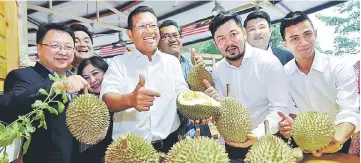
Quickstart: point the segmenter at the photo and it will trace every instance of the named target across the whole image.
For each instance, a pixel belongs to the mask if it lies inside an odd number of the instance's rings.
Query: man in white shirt
[[[252,133],[248,136],[248,140],[244,142],[228,142],[226,139],[226,150],[232,162],[242,162],[250,146],[258,139],[265,135],[264,120],[268,119],[271,134],[275,134],[278,130],[278,124],[281,119],[276,112],[281,112],[288,113],[287,108],[288,96],[287,81],[283,66],[277,58],[273,55],[269,55],[267,51],[250,46],[246,41],[246,32],[242,26],[241,19],[238,15],[227,12],[217,15],[212,21],[209,27],[218,50],[223,54],[224,58],[215,64],[212,76],[216,91],[219,92],[220,97],[226,97],[226,84],[230,84],[230,96],[235,98],[250,112],[252,123]],[[208,85],[207,94],[214,98],[218,98],[215,93],[214,88]]]
[[[289,51],[276,48],[270,46],[270,40],[272,31],[271,26],[270,16],[265,12],[263,11],[254,11],[247,16],[244,22],[244,27],[246,28],[247,36],[247,42],[254,47],[255,47],[266,50],[270,53],[275,55],[280,61],[284,66],[287,62],[288,62],[293,59],[293,55]]]
[[[120,134],[127,133],[134,133],[151,142],[156,150],[166,153],[177,141],[177,137],[176,130],[179,128],[180,122],[177,112],[176,103],[176,95],[183,91],[189,90],[182,73],[181,67],[179,61],[176,57],[160,52],[157,48],[160,37],[157,23],[157,19],[154,12],[151,8],[144,6],[140,6],[133,10],[128,17],[128,28],[127,33],[129,37],[134,43],[136,49],[114,58],[107,71],[104,76],[100,96],[105,102],[111,111],[115,112],[114,116],[113,139],[116,139]]]
[[[304,151],[307,152],[312,152],[314,156],[319,156],[323,153],[334,153],[339,151],[347,153],[350,142],[351,135],[359,130],[359,123],[360,119],[359,108],[359,99],[356,86],[356,77],[351,65],[342,63],[339,59],[326,55],[322,54],[315,49],[316,34],[311,21],[304,13],[297,11],[288,14],[282,19],[281,24],[280,31],[283,38],[283,45],[293,53],[295,59],[291,60],[285,67],[289,82],[290,94],[294,102],[295,107],[290,109],[290,114],[297,114],[306,111],[314,111],[325,112],[333,119],[336,126],[336,132],[332,142],[324,148],[316,151]],[[290,132],[293,121],[289,116],[281,114],[283,119],[280,123],[280,131],[286,138],[290,137]]]

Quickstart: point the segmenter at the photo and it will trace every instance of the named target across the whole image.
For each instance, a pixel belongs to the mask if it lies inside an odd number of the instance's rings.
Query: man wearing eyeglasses
[[[121,135],[127,133],[135,133],[151,143],[156,150],[167,153],[170,149],[178,140],[177,131],[180,125],[180,121],[177,114],[176,101],[177,95],[181,92],[189,89],[182,74],[181,66],[177,58],[159,51],[157,47],[160,39],[156,15],[152,9],[146,6],[139,6],[132,11],[128,17],[128,26],[127,33],[129,37],[133,42],[135,46],[134,50],[115,57],[113,59],[106,73],[105,73],[100,96],[105,102],[110,110],[114,113],[113,133],[112,134],[113,139],[117,139]]]
[[[5,80],[4,90],[4,94],[0,102],[0,120],[6,123],[10,123],[16,120],[18,116],[25,115],[34,109],[30,106],[37,100],[45,100],[46,96],[39,94],[38,92],[40,88],[44,89],[49,92],[51,87],[57,86],[66,88],[68,99],[72,100],[70,95],[83,89],[89,86],[86,80],[78,75],[72,75],[67,69],[74,59],[74,34],[69,27],[63,24],[51,23],[53,24],[44,24],[39,27],[36,35],[37,49],[40,60],[32,67],[23,68],[11,71],[7,76]],[[28,163],[72,163],[77,156],[78,150],[78,143],[70,133],[66,125],[65,118],[65,111],[57,115],[51,114],[47,111],[44,111],[45,120],[47,125],[47,129],[39,128],[32,134],[31,142],[27,152],[23,157],[23,162]],[[56,73],[60,76],[67,76],[67,85],[64,85],[60,82],[55,82],[49,79],[48,75]],[[61,101],[61,97],[55,100]],[[66,102],[65,106],[69,105]],[[37,126],[39,124],[32,124]]]
[[[184,78],[187,79],[188,73],[193,66],[192,59],[192,55],[189,53],[183,53],[182,50],[183,46],[182,45],[182,37],[180,28],[176,22],[172,20],[166,20],[161,23],[159,28],[160,32],[160,36],[161,38],[158,46],[159,50],[167,54],[170,54],[178,58],[180,62]],[[193,123],[187,118],[179,114],[182,123],[181,125],[180,134],[184,139],[187,135],[193,138],[195,135],[195,124]],[[210,137],[211,135],[210,130],[208,124],[203,125],[199,125],[200,131],[200,136],[206,136]],[[200,65],[205,67],[205,63],[202,57],[194,54],[195,64],[194,66]],[[191,51],[194,53],[194,50]]]

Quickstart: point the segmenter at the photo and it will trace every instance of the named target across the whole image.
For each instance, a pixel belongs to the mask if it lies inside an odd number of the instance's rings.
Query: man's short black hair
[[[160,24],[159,29],[164,28],[162,27],[175,26],[178,30],[179,34],[182,35],[181,31],[181,27],[179,27],[177,23],[175,21],[171,20],[166,20],[164,21]]]
[[[152,8],[151,8],[147,6],[140,6],[136,8],[132,11],[131,12],[128,16],[128,21],[127,19],[128,25],[128,29],[131,29],[133,27],[132,18],[136,15],[140,13],[146,12],[150,12],[151,13],[156,17],[157,17]]]
[[[246,28],[248,21],[259,18],[265,19],[267,22],[270,28],[271,23],[269,14],[265,13],[267,12],[261,11],[255,11],[251,13],[246,17],[246,18],[244,22],[244,27]]]
[[[222,25],[224,24],[230,20],[234,20],[237,25],[241,28],[242,28],[242,18],[235,13],[231,12],[222,12],[214,17],[211,22],[209,26],[209,30],[211,31],[212,37],[214,37],[214,34],[217,29]]]
[[[69,27],[75,32],[78,31],[82,31],[86,33],[89,37],[90,38],[92,43],[93,43],[92,33],[91,33],[87,27],[81,24],[74,24]]]
[[[286,15],[281,21],[280,28],[280,32],[283,39],[284,41],[285,39],[285,28],[289,27],[290,26],[295,25],[301,22],[305,21],[309,21],[313,29],[313,25],[311,21],[308,17],[307,15],[300,11],[294,11],[296,12],[291,12]]]
[[[47,32],[51,30],[57,30],[62,31],[68,33],[69,33],[73,40],[74,45],[75,43],[75,37],[74,33],[71,29],[71,28],[66,25],[62,23],[48,23],[50,24],[45,23],[40,25],[36,34],[36,43],[38,44],[42,44],[42,42]]]

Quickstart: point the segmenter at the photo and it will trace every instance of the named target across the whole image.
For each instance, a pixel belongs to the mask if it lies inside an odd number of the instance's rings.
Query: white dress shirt
[[[130,108],[120,112],[115,113],[113,117],[114,122],[113,129],[113,139],[116,139],[121,133],[135,133],[149,141],[164,139],[171,133],[177,130],[180,124],[179,118],[177,114],[176,101],[177,94],[185,90],[189,90],[182,73],[181,67],[179,61],[176,57],[161,52],[157,49],[150,62],[147,56],[142,54],[138,50],[134,50],[113,58],[112,62],[104,76],[104,79],[101,86],[100,99],[106,93],[110,92],[124,94],[133,92],[139,81],[139,74],[142,74],[145,78],[145,88],[154,90],[160,93],[160,97],[156,97],[149,111],[140,112],[133,108]]]
[[[294,103],[290,109],[290,113],[295,114],[306,111],[313,111],[326,112],[334,121],[335,125],[345,122],[353,123],[356,127],[355,133],[359,130],[359,123],[360,119],[359,108],[359,96],[357,92],[356,81],[356,77],[351,65],[343,63],[340,59],[327,55],[325,55],[316,51],[314,59],[309,73],[305,74],[299,70],[294,59],[285,65],[286,73],[289,79],[289,91]]]
[[[246,43],[246,51],[243,58],[242,65],[239,67],[232,66],[225,58],[215,64],[212,75],[216,90],[217,90],[221,97],[226,97],[226,84],[230,84],[230,96],[235,98],[250,112],[252,123],[253,133],[259,138],[265,135],[264,121],[265,119],[269,120],[270,132],[274,135],[278,130],[278,123],[281,119],[277,112],[280,111],[288,114],[287,105],[288,107],[288,92],[286,75],[283,67],[279,60],[274,55],[270,55],[268,51],[253,47]]]

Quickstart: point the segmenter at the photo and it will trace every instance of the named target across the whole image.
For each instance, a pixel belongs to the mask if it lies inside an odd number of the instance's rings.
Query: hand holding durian
[[[339,139],[335,138],[335,126],[331,120],[331,119],[326,113],[322,113],[313,111],[306,111],[308,112],[303,112],[297,116],[294,120],[287,115],[280,113],[278,114],[283,118],[279,124],[279,129],[282,135],[287,138],[291,136],[295,141],[298,146],[302,149],[304,153],[311,153],[315,156],[318,157],[322,155],[322,153],[333,153],[337,152],[340,148],[341,144]]]
[[[203,67],[203,68],[205,67],[205,63],[203,58],[201,56],[197,55],[194,48],[192,48],[190,52],[191,52],[191,59],[192,63],[194,66],[195,67]]]

